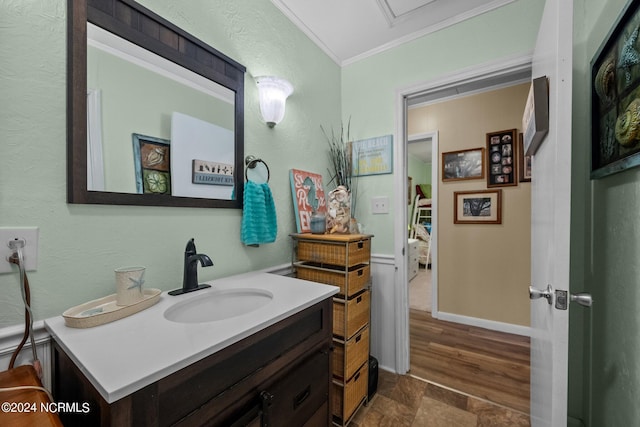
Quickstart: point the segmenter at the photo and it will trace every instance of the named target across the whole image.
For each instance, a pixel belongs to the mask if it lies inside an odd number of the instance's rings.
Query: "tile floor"
[[[467,395],[406,375],[398,375],[380,369],[377,392],[367,406],[362,407],[349,425],[353,427],[490,427],[530,427],[529,415]]]

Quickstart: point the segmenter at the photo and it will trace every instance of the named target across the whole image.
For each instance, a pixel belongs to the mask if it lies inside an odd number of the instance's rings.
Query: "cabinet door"
[[[262,408],[267,419],[262,420],[271,427],[289,427],[302,426],[315,415],[317,416],[318,409],[328,402],[329,394],[329,385],[330,359],[328,350],[313,355],[300,365],[284,378],[265,391],[272,397],[268,408]],[[324,416],[326,420],[325,425],[329,425],[328,408]]]

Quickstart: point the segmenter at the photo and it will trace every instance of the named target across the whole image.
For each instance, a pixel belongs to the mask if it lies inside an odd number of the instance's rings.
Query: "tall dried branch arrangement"
[[[336,133],[332,128],[330,134],[321,126],[320,126],[329,146],[329,151],[330,167],[328,171],[331,178],[328,185],[334,183],[336,187],[341,185],[346,187],[351,193],[351,210],[352,216],[355,216],[357,197],[357,177],[353,177],[352,162],[352,145],[350,139],[350,118],[345,130],[344,124],[341,124],[340,133]]]

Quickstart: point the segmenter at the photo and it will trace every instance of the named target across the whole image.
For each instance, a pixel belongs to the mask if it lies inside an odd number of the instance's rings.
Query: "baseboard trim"
[[[438,311],[440,312],[435,313],[434,317],[440,320],[458,323],[481,328],[512,334],[531,337],[532,331],[530,327],[500,322],[484,319],[466,316]]]

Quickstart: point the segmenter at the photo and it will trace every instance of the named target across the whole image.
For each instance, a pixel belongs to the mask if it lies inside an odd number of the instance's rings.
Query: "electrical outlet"
[[[388,205],[389,205],[389,201],[388,197],[384,196],[380,196],[371,198],[371,210],[372,214],[388,214],[389,210]]]
[[[0,227],[0,273],[9,273],[13,271],[17,271],[17,266],[14,267],[7,259],[15,252],[10,248],[9,243],[15,240],[23,240],[25,243],[22,250],[26,271],[33,271],[37,269],[39,227]]]

